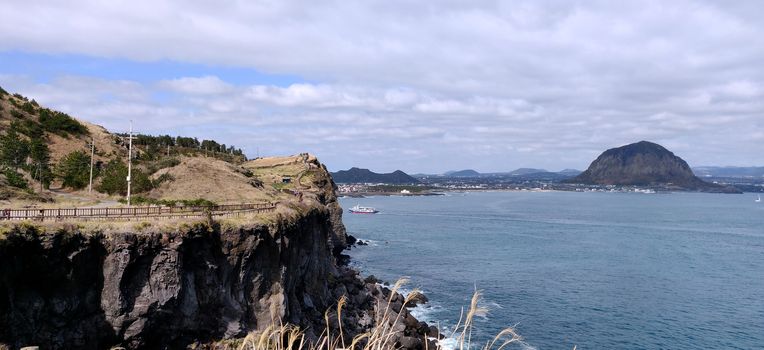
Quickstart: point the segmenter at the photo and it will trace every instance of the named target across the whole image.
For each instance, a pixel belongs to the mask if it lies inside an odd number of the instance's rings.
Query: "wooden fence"
[[[253,203],[249,204],[241,204],[206,206],[146,206],[93,208],[61,208],[39,209],[0,209],[0,220],[35,220],[40,221],[74,219],[82,220],[97,219],[122,219],[143,218],[161,218],[201,216],[209,214],[213,216],[229,216],[234,213],[256,212],[254,213],[274,211],[277,203]]]

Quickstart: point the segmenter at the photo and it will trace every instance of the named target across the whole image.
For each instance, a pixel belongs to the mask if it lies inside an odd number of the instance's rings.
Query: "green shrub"
[[[218,204],[214,202],[203,198],[196,198],[198,199],[186,200],[176,200],[176,206],[178,202],[179,203],[185,206],[215,206]]]
[[[7,167],[3,172],[10,186],[19,188],[24,189],[28,189],[28,184],[22,175],[15,171]]]
[[[0,136],[0,162],[6,166],[15,169],[17,169],[25,164],[27,156],[29,155],[29,146],[27,142],[19,137],[15,127],[10,127],[4,135]]]
[[[0,88],[0,95],[8,95],[8,92],[1,87]]]
[[[178,158],[174,157],[169,158],[164,158],[160,160],[149,163],[146,166],[147,171],[149,174],[153,174],[162,169],[177,166],[182,162]]]
[[[29,152],[29,157],[32,162],[29,166],[29,171],[32,175],[33,179],[43,183],[46,188],[49,187],[53,176],[50,166],[50,152],[48,147],[41,138],[34,138],[30,141]]]
[[[131,189],[133,193],[140,193],[147,192],[154,188],[153,184],[148,174],[139,169],[133,169],[132,174],[132,187]]]
[[[20,112],[18,110],[12,109],[10,112],[11,116],[15,118],[21,119],[24,118],[24,115]]]
[[[131,205],[163,205],[161,200],[154,199],[141,196],[131,196]],[[126,198],[120,198],[118,201],[123,204],[126,204],[127,202]]]
[[[26,103],[22,104],[21,109],[26,112],[33,115],[37,113],[33,104],[29,102],[24,102]]]
[[[127,195],[127,176],[128,172],[127,165],[117,160],[113,160],[108,163],[103,172],[103,177],[101,183],[96,190],[110,194],[114,194]],[[131,193],[140,193],[149,191],[154,188],[152,182],[147,174],[139,169],[133,169],[132,174]]]
[[[175,180],[175,179],[172,175],[168,173],[164,173],[155,179],[152,184],[154,189],[155,188],[161,185],[162,183],[167,182],[171,182]]]
[[[39,121],[45,131],[63,135],[68,134],[78,135],[81,134],[87,134],[88,130],[85,126],[67,114],[62,112],[50,110],[51,109],[43,108],[39,110]]]
[[[188,200],[188,199],[181,200],[165,199],[159,199],[149,198],[141,196],[131,196],[131,205],[150,205],[173,206],[217,206],[218,204],[212,201],[206,199],[200,198]],[[126,199],[124,198],[118,200],[123,204],[127,203]]]
[[[81,151],[75,151],[62,158],[57,167],[57,174],[63,181],[63,186],[75,189],[80,189],[84,188],[89,184],[90,166],[90,157]]]
[[[103,171],[103,175],[101,183],[98,188],[98,191],[110,194],[126,194],[127,187],[127,183],[126,179],[128,170],[126,165],[117,160],[111,160],[106,166]]]
[[[16,128],[19,132],[26,135],[31,138],[43,138],[44,132],[40,124],[32,119],[26,119],[26,118],[20,121],[12,121],[12,127]]]

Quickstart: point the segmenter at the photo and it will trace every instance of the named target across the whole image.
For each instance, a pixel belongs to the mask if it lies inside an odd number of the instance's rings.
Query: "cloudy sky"
[[[583,169],[604,149],[641,140],[659,142],[693,165],[764,165],[764,3],[757,1],[345,1],[102,1],[0,1],[0,86],[115,131],[126,131],[131,118],[140,132],[212,138],[244,148],[249,156],[313,152],[334,171],[356,165],[378,171],[437,172],[468,168],[484,171],[505,171],[520,167]]]

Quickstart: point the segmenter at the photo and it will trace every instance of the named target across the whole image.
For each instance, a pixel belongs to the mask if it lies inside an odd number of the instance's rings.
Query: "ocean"
[[[371,244],[351,249],[352,264],[366,275],[372,274],[390,283],[405,275],[411,279],[408,289],[421,288],[431,303],[414,311],[420,319],[447,329],[453,326],[476,289],[483,292],[483,304],[491,309],[488,315],[477,320],[473,342],[480,345],[506,326],[513,326],[524,339],[523,348],[551,349],[639,349],[764,349],[764,203],[756,203],[752,194],[734,195],[687,193],[657,194],[621,193],[521,192],[450,193],[446,196],[343,198],[339,201],[345,209],[357,204],[376,207],[381,213],[374,215],[344,213],[343,220],[350,234]]]

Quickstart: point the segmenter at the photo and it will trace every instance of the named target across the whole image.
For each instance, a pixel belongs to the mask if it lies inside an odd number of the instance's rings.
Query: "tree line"
[[[205,140],[200,141],[196,138],[179,136],[173,137],[169,135],[161,135],[157,136],[140,134],[134,136],[133,145],[144,146],[148,148],[154,147],[160,149],[163,147],[178,147],[199,149],[213,152],[226,153],[241,156],[244,152],[240,149],[232,145],[228,146],[225,144],[216,142],[215,140]],[[121,138],[126,138],[128,134],[118,134]]]
[[[0,133],[0,169],[10,186],[29,190],[29,184],[23,172],[27,173],[32,180],[38,182],[43,188],[49,188],[52,181],[57,177],[65,188],[82,189],[88,186],[90,178],[91,154],[83,150],[74,151],[66,155],[55,164],[51,164],[51,156],[46,133],[56,134],[67,138],[71,136],[86,136],[90,133],[86,126],[65,113],[41,107],[35,100],[30,100],[18,94],[11,95],[0,87],[0,100],[8,100],[13,107],[7,112],[11,117],[10,125],[4,133]],[[162,135],[156,136],[140,134],[133,137],[134,153],[134,163],[142,164],[144,169],[134,167],[131,175],[133,192],[138,193],[149,191],[164,182],[174,180],[168,173],[151,180],[150,175],[162,168],[174,166],[181,162],[165,153],[168,147],[173,147],[177,154],[196,153],[200,151],[217,153],[224,158],[234,156],[239,158],[244,157],[241,149],[211,140],[201,140],[190,137]],[[96,162],[93,171],[93,177],[100,180],[94,188],[99,192],[125,195],[127,186],[127,166],[125,160],[113,159],[106,163]],[[116,134],[114,142],[125,147],[127,134]],[[0,113],[4,113],[2,103],[0,103]],[[181,152],[177,149],[186,149],[190,151]]]

